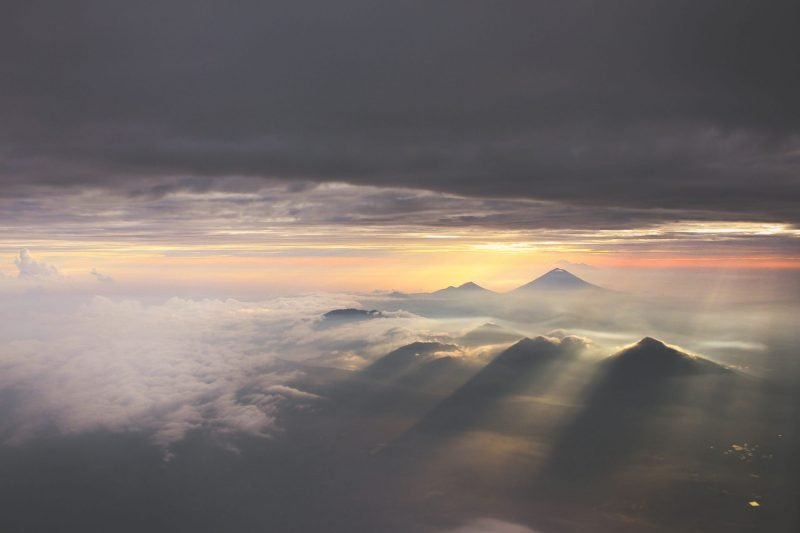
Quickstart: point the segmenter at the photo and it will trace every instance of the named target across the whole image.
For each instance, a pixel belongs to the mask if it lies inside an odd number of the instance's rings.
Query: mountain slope
[[[399,348],[378,359],[361,371],[361,376],[376,380],[389,380],[400,376],[420,366],[446,354],[451,354],[461,351],[457,345],[434,342],[415,342]]]
[[[342,321],[340,322],[366,320],[376,318],[384,318],[384,314],[377,310],[369,310],[353,308],[344,308],[342,309],[334,309],[322,315],[322,319],[328,321]]]
[[[458,286],[450,286],[433,292],[432,295],[442,296],[457,295],[473,295],[492,294],[493,292],[471,281]]]
[[[562,340],[543,337],[523,339],[502,352],[479,372],[433,410],[414,428],[417,433],[435,433],[467,430],[480,425],[506,426],[508,415],[513,418],[514,413],[507,412],[495,417],[487,415],[497,411],[500,404],[520,394],[537,394],[548,386],[551,373],[558,363],[568,359],[582,349],[583,345],[570,336]]]
[[[602,363],[606,373],[606,377],[616,383],[633,385],[673,377],[731,373],[728,368],[702,357],[682,352],[656,339],[649,337],[645,337],[637,343],[611,356]]]
[[[338,419],[340,427],[349,427],[354,424],[353,431],[360,433],[365,442],[376,444],[378,439],[404,432],[434,406],[461,386],[478,370],[463,354],[461,348],[455,345],[435,342],[415,342],[390,352],[362,370],[341,381],[325,396],[331,400],[325,416],[328,420]]]
[[[578,478],[600,480],[633,461],[635,456],[656,456],[676,453],[677,439],[671,432],[687,423],[695,424],[701,419],[706,426],[719,416],[718,410],[725,407],[726,402],[709,403],[706,397],[725,398],[727,392],[744,384],[737,381],[738,374],[723,366],[704,358],[686,353],[646,336],[641,341],[614,354],[600,363],[600,371],[578,413],[564,429],[553,447],[546,470],[555,482]],[[707,449],[707,445],[694,442],[692,434],[683,435],[692,450]]]
[[[535,290],[560,290],[597,289],[600,288],[585,281],[571,273],[561,268],[556,268],[526,284],[519,287],[512,292]]]

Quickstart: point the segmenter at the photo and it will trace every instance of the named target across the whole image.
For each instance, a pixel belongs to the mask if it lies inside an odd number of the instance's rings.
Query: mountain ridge
[[[471,281],[469,281],[458,286],[450,286],[433,292],[432,295],[464,294],[490,294],[494,292]]]
[[[730,368],[703,357],[685,352],[652,337],[646,336],[636,343],[621,350],[610,356],[600,364],[606,367],[610,375],[615,377],[622,381],[640,382],[666,377],[675,377],[696,375],[725,374],[733,372]]]

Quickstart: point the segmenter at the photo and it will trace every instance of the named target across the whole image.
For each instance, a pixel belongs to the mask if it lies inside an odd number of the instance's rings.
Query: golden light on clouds
[[[67,275],[84,275],[94,269],[131,282],[216,283],[239,286],[256,285],[286,289],[367,290],[375,289],[430,290],[474,280],[496,290],[506,290],[530,280],[532,276],[562,262],[605,268],[800,268],[798,256],[769,244],[782,239],[789,243],[800,236],[800,231],[785,223],[690,221],[617,228],[544,228],[537,229],[497,228],[465,224],[458,226],[404,223],[334,224],[300,220],[297,204],[284,209],[272,205],[273,215],[225,219],[224,212],[205,218],[190,210],[191,216],[177,221],[161,220],[153,229],[134,220],[115,220],[126,213],[124,206],[109,207],[110,221],[100,230],[86,226],[85,222],[64,224],[53,231],[8,228],[7,236],[0,243],[5,275],[13,277],[13,257],[25,247]],[[254,201],[253,195],[178,193],[172,200],[201,202],[202,206],[217,201]],[[324,191],[347,195],[358,189],[349,186],[325,186]],[[309,203],[313,212],[324,204]]]

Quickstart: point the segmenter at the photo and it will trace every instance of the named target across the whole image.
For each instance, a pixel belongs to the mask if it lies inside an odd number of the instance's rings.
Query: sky
[[[796,2],[703,1],[453,2],[241,2],[236,9],[217,1],[140,3],[82,1],[67,4],[45,0],[8,3],[0,28],[4,86],[0,101],[0,271],[8,278],[61,277],[188,290],[295,292],[310,290],[428,290],[473,280],[497,290],[508,290],[557,265],[583,265],[617,272],[679,269],[793,271],[800,267],[797,199],[800,195],[799,41],[794,22],[800,13]],[[22,250],[49,267],[30,275],[16,267]]]

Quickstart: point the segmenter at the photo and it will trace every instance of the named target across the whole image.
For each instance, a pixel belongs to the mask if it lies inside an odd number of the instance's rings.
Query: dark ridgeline
[[[342,309],[334,309],[322,315],[322,319],[329,321],[355,321],[377,318],[381,318],[385,315],[377,310],[368,310],[353,308],[346,308]]]
[[[791,444],[778,431],[786,417],[785,393],[749,376],[699,356],[686,353],[647,336],[641,341],[605,359],[577,414],[553,440],[549,457],[537,477],[536,486],[556,501],[570,501],[582,508],[604,507],[633,515],[654,528],[656,523],[670,530],[713,531],[791,531],[792,514],[796,515],[797,488],[785,470],[792,461]],[[755,513],[749,502],[769,501],[770,508]],[[758,402],[774,403],[774,408],[756,416]]]
[[[371,418],[380,429],[375,432],[368,429],[360,430],[368,447],[376,445],[395,435],[388,435],[382,432],[400,432],[405,430],[443,398],[453,392],[476,372],[477,368],[465,358],[461,347],[453,344],[420,341],[403,346],[381,357],[360,371],[350,373],[346,378],[324,388],[323,394],[330,399],[325,416],[335,415],[341,425],[346,426],[354,419],[360,423]],[[371,435],[377,435],[374,442],[370,442]]]
[[[541,337],[524,338],[502,352],[467,382],[424,417],[410,433],[432,435],[462,432],[480,427],[493,428],[500,431],[525,430],[516,426],[517,418],[514,412],[502,411],[503,402],[516,395],[524,394],[533,395],[540,393],[549,386],[548,379],[561,363],[578,354],[583,345],[568,340],[564,341]]]
[[[385,318],[384,312],[377,310],[372,310],[353,308],[345,308],[341,309],[335,309],[324,313],[313,326],[318,329],[329,329],[348,324],[357,323],[375,319]]]
[[[601,479],[629,460],[633,453],[647,450],[644,441],[648,429],[657,426],[658,417],[668,418],[677,413],[670,410],[682,407],[704,411],[715,406],[693,405],[694,398],[687,396],[687,385],[693,380],[702,379],[704,388],[722,388],[722,392],[736,383],[737,374],[728,368],[701,357],[682,352],[650,337],[645,337],[637,343],[601,361],[599,372],[583,404],[582,410],[564,430],[553,446],[553,452],[548,465],[548,473],[556,483],[576,479]]]
[[[359,374],[363,377],[373,380],[387,382],[413,371],[437,359],[441,353],[454,353],[461,350],[457,345],[437,342],[422,342],[418,341],[401,347],[378,359],[363,369]]]
[[[493,292],[471,281],[458,286],[450,286],[433,292],[431,295],[442,296],[465,295],[469,295],[471,296],[485,294],[493,294]]]

